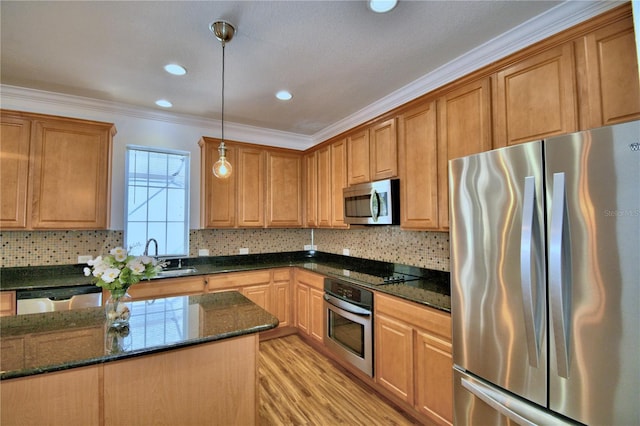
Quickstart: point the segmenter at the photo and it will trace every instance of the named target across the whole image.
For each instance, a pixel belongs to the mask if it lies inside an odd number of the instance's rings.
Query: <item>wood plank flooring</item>
[[[391,406],[377,394],[362,384],[358,383],[334,365],[323,355],[316,351],[295,335],[260,342],[259,373],[259,422],[260,426],[283,425],[388,425],[411,425],[415,423]]]

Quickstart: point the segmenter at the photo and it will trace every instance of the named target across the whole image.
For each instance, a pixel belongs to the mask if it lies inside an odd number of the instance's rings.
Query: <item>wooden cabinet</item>
[[[0,181],[1,185],[0,208],[0,225],[1,229],[27,228],[27,192],[29,161],[30,121],[24,118],[7,115],[3,112],[0,124]]]
[[[331,150],[328,145],[321,148],[316,152],[317,158],[317,225],[320,227],[331,227],[332,200],[333,194],[332,182]]]
[[[2,179],[1,226],[8,229],[106,229],[109,223],[110,205],[111,161],[112,138],[116,131],[112,124],[10,111],[2,111],[1,175]],[[28,180],[25,174],[25,167],[28,167]]]
[[[521,60],[497,72],[497,87],[494,101],[496,114],[494,138],[496,147],[508,146],[561,134],[578,131],[577,114],[577,103],[573,43],[566,43]]]
[[[349,226],[344,222],[343,195],[342,191],[347,185],[347,139],[341,139],[331,144],[322,147],[317,150],[317,218],[319,227],[346,228]]]
[[[443,312],[387,295],[375,293],[375,334],[376,338],[375,351],[375,380],[384,389],[397,399],[412,406],[416,410],[429,418],[432,423],[449,425],[453,422],[453,388],[451,345],[451,316]]]
[[[407,111],[400,116],[399,123],[399,149],[401,220],[401,228],[406,229],[414,229],[418,230],[438,228],[438,172],[436,112],[436,101],[431,101]]]
[[[370,131],[370,173],[372,181],[398,176],[397,130],[396,127],[396,118],[391,118],[371,126]]]
[[[621,20],[592,32],[576,41],[576,48],[578,80],[579,89],[584,98],[581,102],[581,128],[586,129],[640,119],[640,90],[638,66],[634,33],[633,20],[631,16],[626,16]]]
[[[305,190],[305,212],[304,219],[306,227],[316,227],[318,224],[318,193],[317,184],[318,180],[317,169],[317,155],[316,151],[308,153],[304,155],[304,172],[305,182],[304,186]]]
[[[348,187],[347,180],[347,149],[346,140],[340,140],[331,144],[331,169],[332,191],[331,226],[334,228],[347,228],[348,226],[344,221],[343,188]]]
[[[303,223],[302,216],[302,185],[303,181],[302,166],[302,157],[297,153],[274,151],[267,151],[267,206],[266,211],[268,227],[301,227]]]
[[[227,228],[236,226],[236,186],[237,148],[232,145],[227,145],[226,157],[234,168],[230,177],[226,179],[222,179],[216,178],[212,171],[214,163],[218,160],[219,156],[218,150],[219,140],[204,138],[199,141],[201,148],[201,193],[200,204],[201,210],[200,215],[202,228]]]
[[[324,288],[324,276],[301,269],[296,269],[295,276],[295,323],[300,332],[321,344],[324,339],[324,306],[323,302]]]
[[[347,138],[347,142],[348,154],[347,152],[348,163],[347,167],[348,173],[348,185],[352,185],[371,181],[370,168],[370,152],[369,129],[365,129],[351,135]]]
[[[438,119],[438,225],[439,229],[449,229],[448,183],[448,164],[449,160],[490,150],[492,148],[491,83],[490,77],[486,77],[454,89],[441,96],[437,101]]]
[[[234,272],[211,275],[207,276],[207,291],[212,292],[236,290],[240,292],[259,306],[278,318],[280,327],[290,326],[292,322],[291,301],[291,268],[278,268],[244,272]]]
[[[0,291],[0,316],[8,316],[15,315],[17,307],[16,302],[16,291]]]
[[[240,227],[264,227],[265,223],[264,213],[265,199],[265,187],[264,183],[265,175],[265,153],[262,149],[242,147],[238,147],[237,154],[237,191],[236,195],[237,199],[237,225]]]
[[[302,167],[302,155],[297,151],[281,149],[268,149],[261,146],[236,142],[227,142],[227,159],[231,162],[233,169],[232,175],[226,179],[219,179],[212,174],[212,167],[219,157],[218,150],[220,140],[204,137],[199,142],[201,149],[201,225],[206,228],[302,227],[302,186],[303,182]]]
[[[391,118],[372,125],[368,128],[353,134],[347,138],[348,153],[347,157],[348,161],[348,185],[360,183],[374,181],[397,176],[398,172],[397,138],[396,131],[396,118]]]
[[[206,292],[205,279],[203,276],[191,276],[193,277],[167,278],[146,281],[145,280],[130,287],[128,292],[132,300],[138,300],[161,297],[166,297],[188,295],[202,294]],[[103,300],[106,300],[108,293],[103,292]]]

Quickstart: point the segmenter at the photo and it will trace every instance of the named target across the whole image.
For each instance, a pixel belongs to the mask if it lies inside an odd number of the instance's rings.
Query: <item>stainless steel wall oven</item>
[[[354,284],[326,277],[324,284],[325,291],[324,300],[324,340],[327,348],[338,357],[352,364],[369,376],[373,377],[373,293]]]

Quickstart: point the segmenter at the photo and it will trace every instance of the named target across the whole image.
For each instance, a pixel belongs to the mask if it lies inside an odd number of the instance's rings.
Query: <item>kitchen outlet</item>
[[[310,251],[314,251],[317,250],[317,245],[304,245],[304,250]]]
[[[348,256],[350,255],[350,249],[348,248],[343,248],[343,255]]]
[[[93,260],[93,256],[89,255],[79,255],[77,258],[78,264],[84,264],[92,260]]]
[[[198,252],[198,256],[209,256],[209,250],[207,249],[199,249]]]
[[[247,248],[240,248],[239,250],[239,254],[249,254],[249,249]]]

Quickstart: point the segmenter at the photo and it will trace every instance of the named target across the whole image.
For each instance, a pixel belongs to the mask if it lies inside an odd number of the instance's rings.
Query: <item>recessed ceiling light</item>
[[[165,71],[173,75],[177,75],[179,76],[187,74],[185,73],[187,72],[185,68],[180,65],[176,64],[168,64],[164,66]]]
[[[159,106],[164,108],[168,108],[172,107],[172,103],[169,101],[164,99],[160,99],[155,102],[155,104]]]
[[[285,90],[280,90],[282,91],[278,91],[275,96],[279,99],[282,100],[288,100],[292,99],[292,94],[289,92]]]
[[[397,4],[398,0],[369,0],[368,3],[369,8],[374,12],[379,13],[385,13],[391,11]]]

